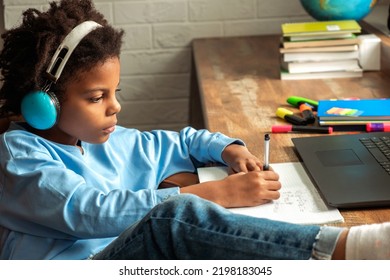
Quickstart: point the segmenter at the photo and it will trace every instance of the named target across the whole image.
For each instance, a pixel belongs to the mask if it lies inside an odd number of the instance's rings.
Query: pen
[[[269,170],[269,148],[270,138],[269,134],[265,134],[264,139],[264,161],[263,170]]]
[[[274,133],[285,133],[293,131],[300,132],[306,132],[321,133],[325,133],[330,134],[333,132],[333,128],[331,127],[326,127],[306,126],[286,125],[274,125],[273,127],[272,125],[271,131]]]

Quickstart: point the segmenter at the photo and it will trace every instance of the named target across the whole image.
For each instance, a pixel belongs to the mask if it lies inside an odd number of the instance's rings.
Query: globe
[[[377,0],[300,0],[301,3],[306,12],[315,19],[320,21],[337,20],[348,20],[352,19],[357,21],[362,19],[369,14],[377,2]]]

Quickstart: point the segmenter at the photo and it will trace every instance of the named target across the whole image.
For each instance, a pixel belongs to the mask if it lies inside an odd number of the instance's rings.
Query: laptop
[[[331,206],[339,208],[354,208],[373,207],[390,206],[390,132],[376,132],[370,133],[318,136],[296,138],[292,138],[293,143],[298,154],[307,172],[315,184],[326,203]]]

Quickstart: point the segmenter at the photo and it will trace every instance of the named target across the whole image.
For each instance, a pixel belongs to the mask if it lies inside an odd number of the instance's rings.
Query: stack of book
[[[281,79],[286,80],[332,78],[355,77],[361,77],[363,73],[362,68],[359,63],[359,40],[357,36],[361,31],[360,25],[354,20],[342,20],[338,21],[322,21],[299,23],[290,23],[282,24],[282,29],[283,35],[280,49],[281,57]]]
[[[340,126],[365,125],[375,123],[390,123],[390,99],[358,99],[356,100],[322,100],[318,101],[317,115],[318,121],[321,126]]]

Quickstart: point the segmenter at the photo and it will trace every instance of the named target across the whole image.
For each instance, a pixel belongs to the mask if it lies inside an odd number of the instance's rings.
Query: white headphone
[[[23,99],[21,103],[21,113],[27,123],[34,128],[42,130],[49,129],[55,125],[59,116],[60,108],[58,100],[54,93],[49,91],[51,83],[56,83],[60,76],[69,58],[77,46],[84,37],[97,28],[102,27],[103,26],[93,21],[85,21],[73,28],[69,34],[64,39],[57,49],[51,60],[46,72],[49,78],[48,84],[41,90],[28,93]]]

